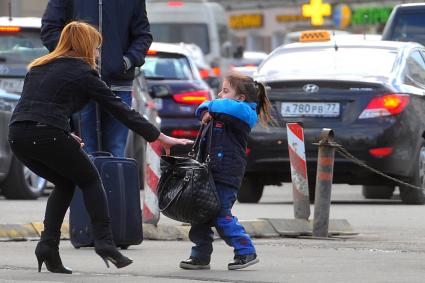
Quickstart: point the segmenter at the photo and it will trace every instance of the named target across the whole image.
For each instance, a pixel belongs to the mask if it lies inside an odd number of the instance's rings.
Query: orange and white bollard
[[[162,153],[162,148],[159,142],[158,141],[154,142],[148,143],[147,142],[146,157],[144,168],[145,177],[144,184],[144,192],[143,215],[143,222],[156,225],[159,221],[160,215],[157,192],[157,186],[161,175],[160,162],[160,157]]]
[[[294,214],[295,218],[308,220],[310,213],[309,193],[306,160],[304,138],[302,125],[295,123],[287,123],[288,148],[291,167],[291,176],[293,191]]]

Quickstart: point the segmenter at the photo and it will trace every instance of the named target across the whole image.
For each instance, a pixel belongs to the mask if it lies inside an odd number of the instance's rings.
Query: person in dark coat
[[[125,103],[131,106],[132,98],[131,93],[133,80],[135,76],[135,68],[143,65],[145,56],[152,41],[152,37],[146,12],[145,0],[60,0],[49,0],[46,9],[42,18],[41,37],[43,43],[51,52],[56,47],[62,29],[70,20],[80,20],[102,29],[103,43],[101,49],[101,77],[116,95],[122,99]],[[125,153],[125,147],[128,134],[128,129],[121,123],[106,111],[101,111],[102,149],[118,157],[123,157]],[[81,115],[75,115],[74,120],[81,119],[81,123],[74,123],[81,125],[80,134],[85,142],[85,151],[91,153],[98,150],[98,146],[96,130],[96,107],[94,102],[91,102],[81,111]],[[101,20],[99,14],[100,5],[102,13]]]
[[[91,25],[80,22],[70,22],[63,30],[56,49],[51,53],[34,60],[29,66],[29,71],[26,76],[22,94],[13,112],[9,127],[9,143],[14,154],[22,163],[38,175],[53,183],[55,187],[49,197],[46,207],[43,232],[35,251],[38,262],[39,273],[44,262],[49,272],[62,273],[73,273],[70,269],[63,266],[59,253],[60,228],[77,186],[82,190],[85,206],[89,214],[92,226],[96,253],[104,259],[105,263],[112,262],[116,267],[121,268],[131,264],[132,260],[122,255],[117,249],[113,241],[106,196],[98,171],[88,156],[82,149],[82,140],[71,133],[69,119],[72,113],[79,111],[92,99],[117,119],[136,133],[144,137],[148,142],[159,141],[168,155],[172,146],[178,144],[183,145],[193,143],[188,140],[171,138],[163,134],[137,112],[121,101],[100,78],[96,68],[96,54],[102,40],[100,33]]]

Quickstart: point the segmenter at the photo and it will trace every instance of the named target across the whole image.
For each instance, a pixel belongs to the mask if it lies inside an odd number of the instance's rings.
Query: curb
[[[264,219],[246,220],[239,221],[244,227],[247,233],[254,238],[266,238],[289,237],[311,236],[312,232],[313,220],[289,219],[262,218]],[[143,234],[145,240],[189,240],[188,234],[191,225],[187,224],[176,225],[164,224],[155,225],[151,224],[143,224]],[[0,224],[0,241],[18,241],[35,240],[39,239],[44,224],[40,222],[33,222],[26,224]],[[348,221],[344,219],[330,219],[329,226],[329,236],[348,235],[356,235]],[[61,231],[63,239],[69,239],[69,224],[63,224]],[[214,229],[215,235],[218,239],[217,233]]]

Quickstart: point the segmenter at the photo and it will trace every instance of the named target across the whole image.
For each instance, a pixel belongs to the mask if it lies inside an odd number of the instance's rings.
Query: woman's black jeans
[[[110,221],[106,197],[99,174],[97,170],[85,152],[81,149],[78,141],[61,129],[31,121],[14,122],[9,128],[9,141],[11,148],[15,155],[21,162],[35,173],[54,184],[55,188],[49,197],[46,208],[44,223],[44,238],[60,239],[60,230],[64,217],[72,199],[76,185],[82,190],[86,208],[90,216],[95,240],[107,239],[111,237]]]

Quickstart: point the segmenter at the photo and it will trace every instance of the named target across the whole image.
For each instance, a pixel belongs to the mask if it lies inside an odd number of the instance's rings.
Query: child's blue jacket
[[[213,176],[215,182],[219,182],[236,188],[240,187],[245,170],[246,162],[246,150],[248,135],[257,122],[256,103],[252,102],[242,102],[225,98],[204,102],[196,109],[196,115],[200,120],[204,111],[209,111],[214,120],[210,155],[211,161],[210,166]],[[207,128],[205,129],[201,146],[203,155],[205,152]]]

